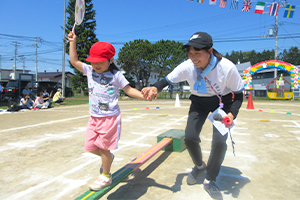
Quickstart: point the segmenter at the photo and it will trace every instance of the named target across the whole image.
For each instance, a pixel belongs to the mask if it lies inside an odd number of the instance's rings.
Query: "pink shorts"
[[[85,140],[85,150],[90,152],[95,150],[98,148],[105,150],[113,150],[118,148],[118,142],[120,138],[121,130],[121,114],[117,115],[104,117],[95,117],[91,116],[88,123],[87,128]]]

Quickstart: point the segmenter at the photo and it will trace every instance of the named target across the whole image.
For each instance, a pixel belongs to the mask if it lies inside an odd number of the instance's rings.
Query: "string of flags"
[[[224,0],[220,0],[219,5],[219,7],[224,8],[226,8],[227,4],[228,1],[231,1],[230,9],[234,9],[237,10],[238,8],[239,0]],[[286,5],[285,7],[284,16],[282,17],[287,18],[293,18],[293,17],[295,10],[296,5]],[[275,3],[270,3],[269,14],[271,16],[277,16],[279,11],[280,3],[279,3],[273,2]],[[259,14],[263,14],[266,6],[266,2],[261,1],[257,1],[255,8],[254,13]],[[242,12],[250,12],[250,11],[252,4],[252,0],[243,0],[243,5]],[[205,1],[209,1],[209,5],[217,5],[217,0],[206,0]],[[204,1],[204,0],[194,0],[198,3],[204,3]],[[193,0],[187,0],[190,1],[195,1]]]

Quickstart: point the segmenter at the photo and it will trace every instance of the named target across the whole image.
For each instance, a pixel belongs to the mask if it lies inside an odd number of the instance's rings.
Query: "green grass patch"
[[[88,96],[74,95],[76,96],[66,98],[66,100],[58,105],[56,105],[56,104],[52,102],[52,107],[63,105],[73,105],[88,104],[89,102],[89,98]]]

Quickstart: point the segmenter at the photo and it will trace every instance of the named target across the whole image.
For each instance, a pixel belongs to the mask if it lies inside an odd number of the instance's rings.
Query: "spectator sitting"
[[[28,86],[27,87],[26,85],[24,90],[23,88],[22,95],[25,93],[28,93],[30,97],[30,98],[35,99],[35,97],[31,92]],[[21,97],[20,96],[20,98],[21,98]]]
[[[42,109],[48,108],[49,104],[49,101],[44,102],[43,94],[45,93],[41,92],[40,91],[39,95],[35,100],[36,108],[40,108],[38,109],[44,108]]]
[[[51,96],[51,94],[50,96],[46,89],[43,89],[43,97],[46,98]],[[51,93],[52,95],[52,90]]]
[[[49,102],[49,104],[48,108],[51,108],[51,104],[52,104],[50,100],[50,99],[52,95],[52,93],[53,91],[50,92],[50,96],[46,89],[42,90],[44,91],[43,94],[44,103]]]
[[[31,99],[29,93],[25,93],[24,92],[23,97],[22,99],[21,97],[20,104],[21,109],[25,109],[36,110],[34,101]]]
[[[30,92],[28,85],[27,87],[26,85],[24,90],[23,88],[22,95],[26,93],[28,93],[30,96],[31,92],[31,90]]]
[[[63,98],[61,92],[61,88],[58,88],[56,93],[55,94],[53,98],[53,102],[57,104],[55,105],[59,105],[59,103],[64,102],[65,98]]]

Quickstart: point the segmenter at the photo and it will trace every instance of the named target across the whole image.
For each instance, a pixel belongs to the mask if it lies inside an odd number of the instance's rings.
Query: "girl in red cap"
[[[96,181],[89,186],[91,190],[101,190],[112,184],[112,178],[110,171],[111,166],[114,156],[110,151],[118,148],[118,142],[120,138],[121,128],[121,120],[120,109],[118,103],[118,93],[120,88],[127,94],[132,97],[140,99],[145,99],[141,93],[141,92],[131,87],[126,79],[113,62],[114,61],[115,49],[109,42],[98,42],[92,45],[89,57],[85,60],[91,63],[91,66],[78,60],[76,48],[76,36],[74,32],[69,32],[68,37],[70,44],[69,53],[71,64],[77,69],[87,76],[89,93],[89,104],[91,117],[88,122],[85,140],[85,150],[94,154],[101,156],[102,161],[102,165],[100,169],[100,175]]]

